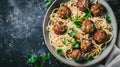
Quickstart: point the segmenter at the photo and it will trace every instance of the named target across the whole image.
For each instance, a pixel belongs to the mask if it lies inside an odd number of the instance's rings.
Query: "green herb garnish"
[[[81,22],[86,18],[84,17],[80,17],[80,18],[77,16],[76,15],[72,21],[76,26],[77,28],[81,28],[82,23]]]
[[[66,45],[67,39],[65,37],[62,41],[63,44]]]
[[[76,44],[73,44],[74,48],[79,48],[79,44],[78,43],[74,43]]]
[[[41,67],[42,67],[45,62],[45,61],[50,59],[50,54],[48,53],[41,55],[40,56],[42,60],[42,62],[40,66]]]
[[[77,58],[73,59],[77,62],[79,62],[79,59]]]
[[[75,22],[79,22],[78,18],[80,17],[76,16],[75,16],[72,21]]]
[[[109,23],[111,23],[111,20],[109,16],[107,14],[106,17],[106,21]]]
[[[62,49],[57,49],[57,54],[62,55]]]
[[[50,54],[49,53],[45,53],[45,54],[40,55],[40,57],[42,61],[40,65],[39,65],[38,61],[37,63],[38,57],[35,55],[30,54],[32,55],[28,55],[28,63],[31,63],[35,65],[35,67],[42,67],[45,62],[45,61],[50,59]]]
[[[77,16],[75,16],[72,21],[73,22],[82,22],[83,19],[84,21],[84,17],[80,17],[80,18]]]
[[[92,16],[91,12],[89,7],[87,5],[86,10],[87,8],[85,16],[87,18]]]
[[[74,37],[76,35],[77,31],[76,31],[72,28],[70,28],[70,32],[67,34],[71,37]]]
[[[91,58],[90,56],[88,60],[90,60],[90,61],[95,59],[91,56]]]
[[[53,0],[45,0],[45,5],[48,6],[52,3]]]
[[[74,22],[74,24],[75,24],[77,28],[81,28],[82,23],[80,22]]]
[[[75,48],[79,48],[80,46],[77,42],[75,38],[74,42],[71,42],[72,46]]]
[[[71,18],[70,14],[66,14],[66,16],[65,14],[66,18]]]
[[[35,63],[37,60],[37,56],[35,55],[30,54],[32,55],[28,55],[28,62],[31,63]]]

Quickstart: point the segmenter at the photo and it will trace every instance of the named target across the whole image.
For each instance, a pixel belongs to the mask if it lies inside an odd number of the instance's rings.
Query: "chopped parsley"
[[[50,6],[50,4],[51,4],[53,0],[45,0],[45,4],[46,6]]]
[[[84,17],[80,17],[80,18],[77,16],[75,16],[72,21],[73,22],[82,22],[83,19],[84,21]]]
[[[77,31],[76,31],[72,28],[70,28],[70,32],[67,34],[71,37],[74,37],[76,35]]]
[[[111,23],[111,20],[109,16],[107,14],[106,17],[106,21],[109,23]]]
[[[75,48],[79,48],[80,47],[79,42],[78,44],[75,38],[74,42],[71,42],[72,46]]]
[[[62,49],[57,49],[57,54],[62,55],[62,51],[63,53]]]
[[[79,62],[79,59],[77,58],[73,59],[77,62]]]
[[[95,59],[91,56],[91,58],[90,56],[88,60],[90,60],[90,61]]]
[[[80,18],[77,16],[75,16],[72,21],[76,26],[77,28],[81,28],[82,23],[81,22],[86,18],[84,17],[80,17]]]
[[[78,43],[74,43],[76,44],[73,44],[74,49],[75,48],[79,48],[79,44]]]
[[[72,21],[75,22],[79,22],[78,18],[80,17],[76,16],[75,16]]]
[[[66,14],[66,16],[65,14],[66,18],[71,18],[70,14]]]
[[[28,59],[29,57],[28,62],[31,63],[35,63],[37,60],[37,56],[35,55],[30,54],[29,56],[28,54]]]
[[[77,28],[81,28],[82,23],[80,22],[74,22],[74,24],[75,24]]]
[[[65,37],[62,41],[63,44],[66,45],[67,39]]]
[[[87,8],[85,16],[87,18],[92,16],[91,12],[89,7],[87,5],[86,10]]]

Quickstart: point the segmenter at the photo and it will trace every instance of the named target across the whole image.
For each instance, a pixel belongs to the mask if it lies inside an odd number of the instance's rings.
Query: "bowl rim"
[[[113,20],[114,22],[114,26],[116,31],[113,33],[115,33],[114,38],[112,41],[111,49],[110,47],[108,53],[106,50],[106,55],[105,55],[102,57],[100,58],[99,56],[100,59],[97,61],[90,64],[84,65],[85,64],[81,65],[83,64],[78,65],[74,64],[75,65],[65,62],[66,61],[62,61],[62,59],[61,59],[56,55],[55,54],[55,50],[54,52],[51,50],[54,50],[49,47],[50,46],[52,45],[48,45],[48,43],[46,39],[45,33],[46,27],[45,26],[47,15],[49,11],[56,2],[60,0],[54,0],[53,2],[47,10],[47,11],[44,17],[43,24],[43,31],[42,29],[43,32],[44,40],[47,47],[52,55],[57,59],[65,64],[73,66],[90,66],[95,64],[101,61],[107,57],[108,55],[112,50],[117,38],[117,32],[118,28],[117,25],[117,21],[114,13],[112,9],[108,3],[104,0],[101,0],[102,1],[106,4],[104,5],[108,5],[107,6],[111,12],[110,17],[113,17],[111,18],[115,20]],[[64,59],[66,60],[65,57]],[[54,8],[56,8],[55,6]],[[104,49],[103,51],[105,51]],[[69,1],[70,0],[68,0],[68,1]],[[113,22],[112,21],[112,23],[113,23]],[[102,53],[103,55],[103,52]],[[90,60],[90,62],[91,62],[91,61]],[[99,1],[100,1],[100,0],[99,0]]]

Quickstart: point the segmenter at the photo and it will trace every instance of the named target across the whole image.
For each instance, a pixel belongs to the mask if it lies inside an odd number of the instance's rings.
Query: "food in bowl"
[[[49,33],[49,38],[51,46],[53,46],[57,53],[62,56],[68,59],[74,60],[81,63],[84,62],[89,61],[90,58],[94,59],[100,56],[103,51],[104,51],[107,46],[109,46],[108,44],[112,39],[113,38],[112,27],[110,23],[107,18],[108,18],[108,16],[105,11],[105,9],[103,5],[99,3],[95,3],[91,2],[88,0],[71,0],[65,3],[61,3],[60,6],[60,7],[54,9],[50,16],[50,19],[46,28]],[[110,21],[110,18],[109,19]]]

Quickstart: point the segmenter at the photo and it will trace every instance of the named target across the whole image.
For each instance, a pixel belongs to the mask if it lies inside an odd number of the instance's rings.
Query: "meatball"
[[[76,5],[78,9],[84,12],[86,11],[86,7],[89,6],[90,6],[90,4],[89,0],[78,0],[77,4]]]
[[[71,57],[76,60],[79,61],[83,61],[84,59],[82,56],[82,52],[78,49],[74,49],[71,54]]]
[[[83,21],[82,24],[82,31],[87,34],[92,33],[93,32],[95,28],[94,27],[94,23],[90,20],[87,19]]]
[[[92,4],[91,11],[92,13],[95,17],[100,16],[104,13],[105,9],[103,5],[101,4],[94,4],[93,6]]]
[[[107,39],[107,35],[105,31],[103,30],[97,30],[97,31],[94,35],[93,39],[94,39],[96,43],[101,44],[99,43],[104,43],[106,40]]]
[[[58,9],[57,13],[59,17],[63,19],[67,19],[67,15],[70,16],[71,16],[71,10],[66,6],[60,6]]]
[[[88,52],[91,51],[92,47],[93,49],[93,45],[91,41],[86,39],[83,39],[81,43],[81,47],[80,45],[82,51],[84,52]]]
[[[68,28],[69,27],[65,26],[63,22],[59,21],[60,22],[56,22],[53,28],[55,34],[60,35],[62,35],[66,33]]]

